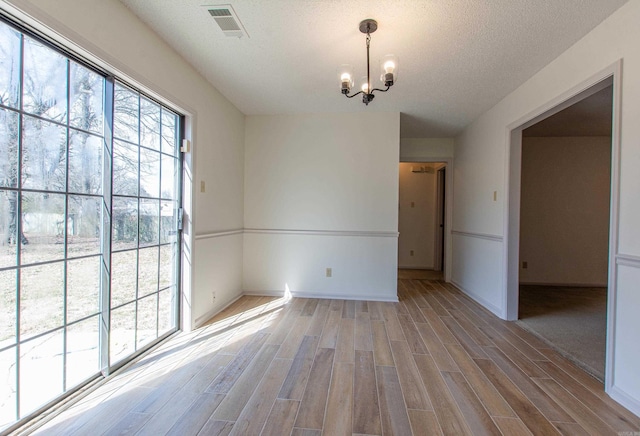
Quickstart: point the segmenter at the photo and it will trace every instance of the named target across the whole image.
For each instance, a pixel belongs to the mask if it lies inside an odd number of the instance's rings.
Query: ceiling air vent
[[[218,5],[216,6],[205,6],[210,14],[214,19],[222,31],[226,36],[240,38],[248,35],[242,24],[236,14],[231,5]]]

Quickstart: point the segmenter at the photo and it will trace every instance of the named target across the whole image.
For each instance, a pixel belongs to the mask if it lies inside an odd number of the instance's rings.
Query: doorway
[[[608,86],[594,94],[535,124],[522,131],[521,190],[520,221],[519,324],[542,338],[599,379],[604,380],[606,332],[606,309],[608,274],[608,249],[611,167],[611,140],[612,86]]]
[[[508,126],[509,141],[508,154],[508,173],[507,214],[505,222],[505,304],[506,308],[505,319],[518,320],[521,275],[524,259],[520,259],[521,194],[523,143],[523,131],[571,106],[588,98],[608,87],[612,87],[611,103],[613,110],[609,121],[611,128],[611,136],[609,144],[610,156],[610,183],[604,188],[610,192],[610,203],[607,209],[607,221],[609,229],[607,236],[606,257],[606,268],[607,272],[606,283],[608,291],[606,295],[606,343],[604,369],[605,391],[609,392],[612,386],[612,375],[614,350],[615,308],[616,295],[615,258],[617,249],[618,207],[619,200],[620,134],[620,104],[621,86],[620,82],[621,62],[619,61],[580,84]]]
[[[444,279],[443,273],[445,262],[445,228],[446,206],[445,197],[446,175],[447,162],[405,162],[399,164],[399,215],[398,264],[401,274],[413,277],[427,274],[431,279]]]

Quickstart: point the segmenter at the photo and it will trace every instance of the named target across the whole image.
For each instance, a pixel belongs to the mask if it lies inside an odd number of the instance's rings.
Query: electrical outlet
[[[497,200],[497,191],[493,191],[493,201],[496,202]]]
[[[326,277],[330,278],[331,276],[332,278],[332,268],[326,268]]]
[[[200,186],[200,192],[203,193],[205,192],[205,181],[201,181]]]
[[[527,261],[523,261],[522,264],[522,269],[528,269],[528,263]]]
[[[410,250],[410,256],[414,256],[414,250]]]

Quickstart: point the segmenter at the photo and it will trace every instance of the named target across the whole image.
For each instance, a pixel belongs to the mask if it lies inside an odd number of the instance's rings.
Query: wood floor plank
[[[242,436],[247,435],[260,434],[268,418],[276,399],[277,394],[288,371],[291,361],[287,359],[283,359],[275,358],[271,363],[264,376],[247,403],[241,410],[231,433]]]
[[[424,287],[421,280],[413,280],[412,282],[414,285],[414,289],[416,293],[413,297],[413,299],[416,304],[420,309],[427,308],[432,308],[424,297],[424,294],[429,290]]]
[[[330,311],[339,311],[341,314],[342,312],[345,300],[331,300],[330,307]]]
[[[356,314],[355,329],[354,346],[355,350],[359,350],[372,351],[373,349],[371,327],[369,316],[369,312],[357,311]]]
[[[440,316],[448,316],[450,315],[446,308],[444,308],[436,298],[432,294],[433,290],[422,294],[425,300],[426,300],[430,307],[434,312]],[[425,310],[423,309],[423,315]]]
[[[555,381],[552,379],[534,379],[535,382],[558,404],[571,415],[574,419],[584,430],[590,434],[614,434],[615,430],[604,422],[595,414]]]
[[[209,385],[206,390],[208,393],[227,393],[235,383],[242,373],[251,362],[254,357],[260,350],[268,335],[256,333],[253,338],[233,359],[229,364]]]
[[[588,434],[580,425],[576,423],[554,422],[554,425],[562,435],[567,436],[582,436]]]
[[[287,305],[284,315],[277,323],[273,325],[271,330],[269,330],[269,336],[266,343],[270,345],[281,345],[291,331],[295,327],[297,319],[300,317],[301,311],[296,309],[295,302],[303,299],[293,299],[291,303]]]
[[[323,348],[318,348],[309,377],[313,382],[308,384],[305,390],[295,423],[295,427],[321,430],[323,423],[334,358],[335,350]]]
[[[414,323],[426,323],[427,321],[422,312],[420,308],[415,301],[417,297],[423,298],[421,296],[417,296],[404,302],[411,317]],[[427,304],[424,304],[423,307],[427,307]]]
[[[213,415],[215,420],[237,421],[238,417],[256,389],[258,382],[262,379],[277,353],[279,349],[279,345],[265,345],[256,355],[250,364],[228,391],[224,399]]]
[[[501,431],[504,436],[533,436],[533,435],[520,419],[516,418],[502,417],[493,417],[494,421]]]
[[[550,397],[519,368],[498,349],[494,347],[485,347],[486,352],[497,365],[521,391],[526,392],[527,396],[530,400],[550,421],[569,422],[574,422],[573,418],[568,414]]]
[[[427,348],[428,353],[433,357],[439,370],[444,371],[459,371],[458,367],[451,357],[441,341],[428,323],[415,323],[416,327]]]
[[[152,416],[151,414],[143,413],[129,412],[115,424],[102,432],[95,431],[94,434],[111,435],[118,434],[116,435],[136,434],[146,423]]]
[[[151,420],[147,421],[140,434],[165,434],[175,423],[196,401],[206,389],[210,380],[215,379],[226,367],[233,358],[231,355],[217,355],[198,375],[193,378],[178,391],[158,389],[159,393],[165,391],[165,395],[170,398],[168,401],[163,401],[161,408],[156,404],[148,406],[147,410],[154,412]]]
[[[352,435],[352,415],[354,408],[354,364],[350,363],[335,362],[333,367],[333,371],[324,420],[323,429],[323,434],[340,436]]]
[[[394,366],[394,363],[389,341],[386,330],[384,321],[371,321],[371,325],[373,341],[374,355],[375,364],[378,366]]]
[[[498,391],[530,431],[537,435],[559,435],[558,431],[533,404],[499,368],[491,359],[476,359],[475,362]]]
[[[445,346],[476,394],[487,409],[490,415],[494,417],[498,416],[503,417],[516,417],[514,412],[505,400],[491,383],[480,369],[461,346],[457,344],[446,344]]]
[[[371,321],[378,321],[383,320],[383,316],[381,307],[379,302],[375,301],[371,302],[372,301],[368,302],[368,306],[370,318]]]
[[[409,315],[398,314],[398,319],[403,332],[410,349],[412,353],[417,354],[429,354],[429,353],[415,324]]]
[[[169,377],[162,382],[162,388],[155,389],[144,399],[132,408],[133,412],[154,414],[168,402],[174,398],[179,391],[183,390],[197,394],[202,393],[210,381],[218,376],[227,366],[234,356],[228,355],[218,354],[209,359],[198,359],[191,365],[187,365],[177,372],[182,372],[187,369],[193,370],[198,369],[195,374],[192,373],[190,378],[184,377],[179,377],[176,373],[176,378]],[[198,365],[205,362],[204,366]]]
[[[381,421],[384,435],[408,435],[412,434],[411,427],[397,372],[395,367],[387,366],[376,367],[377,377],[377,385],[379,394]]]
[[[335,355],[336,362],[354,363],[354,351],[355,319],[347,318],[342,318],[340,324],[336,346]]]
[[[464,376],[459,372],[441,372],[443,378],[460,409],[468,426],[473,430],[473,435],[494,435],[498,436],[502,433],[495,424],[488,413],[467,382]]]
[[[356,314],[359,312],[364,312],[368,313],[369,311],[369,309],[368,302],[363,300],[358,300],[356,301],[355,302],[355,308]]]
[[[492,324],[491,322],[491,327],[494,329],[508,341],[524,355],[532,361],[546,361],[548,359],[523,339],[512,331],[512,329],[506,326],[503,321],[496,318]]]
[[[467,318],[460,310],[454,309],[447,309],[451,315],[465,331],[474,341],[477,344],[481,346],[491,346],[495,345],[491,339],[480,329]]]
[[[330,310],[328,317],[322,332],[319,344],[319,348],[331,348],[335,349],[337,340],[338,332],[340,327],[341,321],[341,310]]]
[[[232,336],[226,342],[221,352],[227,354],[238,354],[252,342],[254,341],[254,333],[259,330],[261,322],[255,321],[242,324],[234,328]]]
[[[486,332],[487,336],[489,336],[495,345],[497,347],[504,353],[529,377],[548,377],[546,373],[530,359],[523,354],[514,346],[501,335],[492,328],[488,326],[481,326],[480,329]]]
[[[462,345],[472,358],[487,358],[486,353],[482,349],[453,317],[441,317],[441,319],[458,341]]]
[[[604,391],[604,385],[602,382],[586,372],[553,349],[546,348],[538,350],[556,366],[581,384],[596,396],[602,399],[609,399],[609,397]],[[540,366],[545,366],[549,364],[544,364]]]
[[[604,399],[600,398],[583,385],[578,382],[552,362],[539,362],[542,368],[558,383],[600,417],[606,423],[618,431],[637,431],[640,427],[640,418],[632,416],[628,416],[620,406],[616,404],[609,398]]]
[[[305,317],[309,317],[313,316],[318,305],[318,299],[312,298],[308,299],[307,299],[305,306],[303,308],[300,316]]]
[[[193,404],[176,422],[169,430],[166,434],[171,435],[180,436],[188,434],[197,434],[207,422],[210,418],[212,414],[223,400],[225,396],[224,394],[210,393],[203,393]]]
[[[312,319],[310,316],[300,316],[295,319],[295,328],[291,329],[289,333],[282,343],[276,357],[283,359],[292,359],[295,355],[303,339]]]
[[[442,378],[431,356],[427,355],[414,355],[414,357],[419,373],[432,401],[434,411],[437,417],[444,434],[467,435],[471,434],[467,424],[446,384]]]
[[[353,433],[373,435],[381,434],[381,429],[380,412],[376,382],[375,366],[373,352],[367,351],[356,350],[355,355],[355,367],[353,377],[353,384],[354,388],[353,397],[358,399],[353,404]],[[350,380],[344,380],[345,383]]]
[[[76,434],[88,434],[94,432],[95,428],[95,423],[112,422],[114,416],[121,417],[125,416],[129,412],[130,404],[136,403],[149,394],[150,388],[134,385],[122,387],[102,401],[96,404],[94,408],[90,409],[71,420],[58,420],[53,427],[47,426],[42,428],[43,434],[54,434],[67,435],[76,432]],[[114,401],[113,398],[118,398],[118,401]]]
[[[458,341],[444,323],[438,314],[432,309],[422,309],[423,314],[434,331],[437,335],[440,340],[444,343],[451,343],[458,344]]]
[[[329,312],[329,305],[325,304],[319,303],[314,314],[311,322],[305,334],[311,336],[318,336],[322,335],[324,327],[326,323]]]
[[[382,303],[383,316],[389,340],[403,341],[406,340],[398,319],[397,313],[392,303],[388,303],[384,302],[386,303]]]
[[[231,432],[235,423],[228,421],[219,421],[210,419],[203,427],[197,436],[228,436]]]
[[[433,435],[435,436],[443,434],[434,411],[426,411],[409,409],[408,414],[412,429],[414,435]]]
[[[321,430],[309,429],[298,428],[294,428],[291,434],[291,436],[319,436],[323,435]]]
[[[433,410],[429,396],[422,382],[417,368],[408,345],[405,341],[391,341],[391,347],[399,378],[407,408],[421,410]]]
[[[277,399],[275,402],[263,429],[260,436],[275,436],[288,435],[292,432],[294,423],[300,402],[295,400]]]
[[[308,381],[309,372],[310,372],[316,352],[319,339],[317,336],[305,336],[293,360],[292,364],[279,392],[278,398],[285,399],[301,400]]]
[[[348,300],[344,302],[342,313],[342,318],[345,319],[355,319],[355,301],[351,300]]]

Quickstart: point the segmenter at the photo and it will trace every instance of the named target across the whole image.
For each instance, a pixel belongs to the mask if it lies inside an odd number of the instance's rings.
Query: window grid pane
[[[22,418],[112,366],[117,365],[176,327],[178,237],[176,213],[179,203],[179,156],[180,116],[124,84],[108,80],[33,36],[25,36],[0,20],[0,351],[0,430]],[[108,324],[107,336],[102,336],[101,322]],[[110,343],[112,353],[104,353]]]

